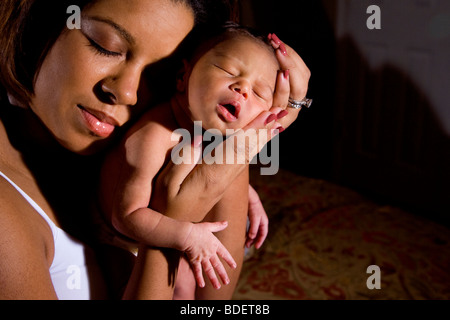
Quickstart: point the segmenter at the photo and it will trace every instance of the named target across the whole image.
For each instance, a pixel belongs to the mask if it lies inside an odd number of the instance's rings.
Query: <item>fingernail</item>
[[[281,126],[278,127],[274,129],[271,129],[272,135],[275,136],[278,134],[279,134],[285,130],[286,129]]]
[[[284,117],[289,114],[289,112],[285,110],[283,110],[277,114],[277,118],[280,119]]]
[[[270,117],[269,115],[265,122],[265,126],[266,125],[277,119],[277,116],[273,114],[270,114]]]
[[[284,56],[287,56],[287,52],[286,47],[283,43],[281,43],[279,48],[281,52]]]
[[[271,40],[274,41],[277,45],[281,45],[282,43],[281,41],[276,34],[272,34],[271,36]]]
[[[289,79],[288,78],[290,74],[290,70],[288,69],[283,71],[283,75],[285,79]]]

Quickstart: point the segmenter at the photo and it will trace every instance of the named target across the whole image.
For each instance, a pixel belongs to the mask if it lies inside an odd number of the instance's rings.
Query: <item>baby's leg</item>
[[[194,300],[195,298],[196,283],[193,272],[190,266],[188,261],[184,257],[180,259],[180,261],[175,286],[173,300]]]
[[[222,260],[224,266],[230,279],[229,285],[222,285],[220,289],[215,289],[205,277],[206,287],[202,288],[197,287],[196,294],[196,299],[203,299],[226,300],[231,299],[239,278],[244,256],[244,248],[246,236],[246,230],[248,210],[248,171],[236,179],[226,192],[221,200],[210,212],[207,216],[204,221],[228,221],[228,227],[224,230],[215,234],[218,238],[231,254],[237,264],[237,269],[232,269]]]

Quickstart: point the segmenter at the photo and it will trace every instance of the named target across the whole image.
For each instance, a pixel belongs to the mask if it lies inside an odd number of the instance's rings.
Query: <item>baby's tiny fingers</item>
[[[226,261],[229,266],[234,269],[238,266],[237,265],[235,261],[227,249],[222,245],[218,247],[217,252],[218,256],[219,256],[225,261]]]
[[[202,288],[205,287],[205,282],[203,276],[201,264],[198,262],[196,263],[191,263],[192,269],[193,269],[194,277],[198,286]]]
[[[230,280],[226,271],[222,263],[218,257],[216,256],[212,256],[210,260],[211,263],[216,272],[219,276],[222,281],[222,283],[227,284],[225,285],[229,284]]]
[[[255,243],[255,248],[258,249],[261,247],[265,240],[267,235],[267,233],[263,233],[263,232],[259,234],[258,238],[254,241]]]
[[[245,244],[246,248],[249,248],[253,245],[254,241],[253,239],[249,238],[247,239]]]
[[[205,260],[202,262],[202,266],[205,273],[210,280],[212,284],[215,289],[219,289],[221,286],[219,280],[218,280],[216,275],[214,269],[209,260]]]

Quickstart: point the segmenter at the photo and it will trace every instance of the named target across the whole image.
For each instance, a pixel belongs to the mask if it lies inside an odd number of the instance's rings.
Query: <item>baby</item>
[[[170,161],[171,150],[186,138],[175,134],[180,127],[193,134],[195,130],[194,123],[200,124],[203,130],[213,130],[225,136],[232,129],[241,129],[262,112],[271,108],[279,66],[273,47],[262,38],[253,35],[249,30],[231,23],[219,32],[202,40],[189,57],[183,60],[183,66],[176,83],[177,92],[171,100],[148,111],[128,133],[120,146],[110,154],[103,168],[101,198],[102,208],[116,229],[121,233],[139,242],[150,246],[171,248],[184,252],[191,266],[198,286],[205,287],[203,270],[215,288],[219,288],[220,284],[214,273],[214,268],[224,284],[237,281],[238,271],[231,281],[219,257],[223,259],[230,267],[239,270],[243,257],[248,204],[248,192],[243,192],[239,185],[248,185],[248,170],[231,185],[203,221],[194,222],[172,219],[152,210],[152,186],[162,168]],[[269,121],[281,130],[274,115]],[[199,145],[199,136],[192,139]]]

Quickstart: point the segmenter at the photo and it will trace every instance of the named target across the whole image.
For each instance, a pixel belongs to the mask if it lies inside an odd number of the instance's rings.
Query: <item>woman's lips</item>
[[[101,112],[99,112],[87,109],[81,106],[78,106],[80,109],[86,124],[89,130],[96,135],[100,137],[107,138],[112,134],[116,127],[117,123],[113,118],[107,116]]]

